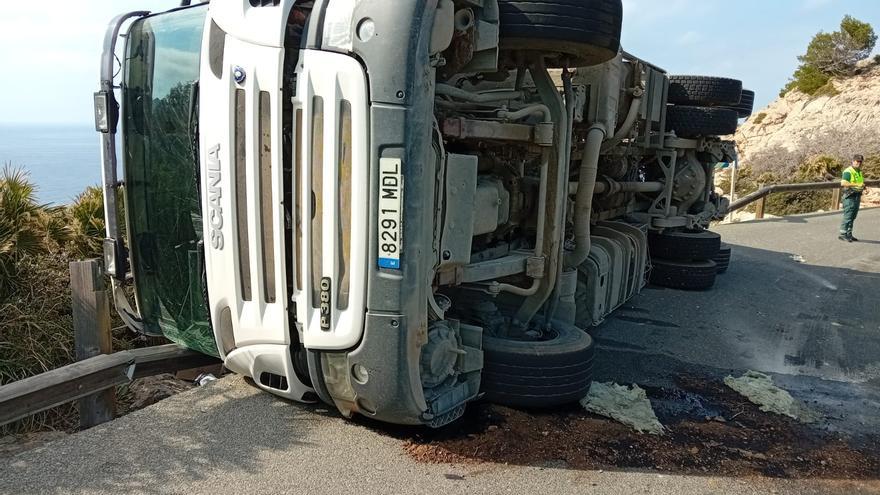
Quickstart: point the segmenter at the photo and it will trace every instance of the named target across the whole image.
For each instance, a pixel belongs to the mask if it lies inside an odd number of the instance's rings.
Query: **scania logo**
[[[210,229],[210,237],[212,249],[222,250],[224,246],[224,238],[222,230],[223,226],[223,212],[221,204],[222,194],[222,190],[220,184],[222,178],[221,171],[221,164],[219,156],[220,144],[216,144],[208,150],[207,159],[207,163],[208,175],[207,179],[208,209],[208,218]]]

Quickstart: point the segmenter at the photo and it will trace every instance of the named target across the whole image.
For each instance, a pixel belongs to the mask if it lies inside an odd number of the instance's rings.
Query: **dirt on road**
[[[467,464],[489,462],[495,463],[594,470],[619,468],[644,469],[678,473],[746,476],[755,475],[788,478],[857,479],[880,479],[880,436],[860,438],[857,443],[799,423],[789,418],[764,412],[720,383],[710,383],[683,376],[677,389],[647,389],[659,418],[669,430],[665,436],[640,434],[614,421],[585,412],[577,404],[554,412],[523,411],[487,404],[476,405],[460,423],[442,431],[414,431],[401,434],[406,452],[420,462]]]

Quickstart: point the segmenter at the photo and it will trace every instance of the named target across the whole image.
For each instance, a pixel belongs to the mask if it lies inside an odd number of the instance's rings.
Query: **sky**
[[[743,79],[746,88],[756,90],[756,105],[760,107],[772,101],[797,66],[797,56],[803,52],[812,36],[818,32],[836,30],[843,16],[849,14],[870,23],[880,32],[880,1],[872,0],[624,0],[623,46],[627,51],[675,74],[714,75]],[[2,0],[0,8],[0,123],[92,123],[92,93],[97,89],[98,71],[102,40],[107,23],[115,15],[124,11],[139,10],[160,11],[180,4],[174,0],[56,0],[20,1]]]

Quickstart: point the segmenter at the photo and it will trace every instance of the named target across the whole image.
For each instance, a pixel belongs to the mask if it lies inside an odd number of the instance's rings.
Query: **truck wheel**
[[[733,106],[727,107],[737,112],[739,118],[746,118],[752,115],[753,111],[755,95],[754,91],[744,89],[742,92],[742,96],[739,104]]]
[[[623,9],[621,0],[499,0],[500,22],[500,48],[507,50],[527,50],[554,54],[546,59],[547,67],[562,67],[567,63],[569,67],[595,65],[609,60],[618,55],[620,44]]]
[[[533,408],[547,408],[578,401],[588,393],[592,378],[592,367],[594,351],[594,340],[584,331],[571,325],[555,322],[544,340],[534,341],[513,340],[487,336],[483,336],[484,366],[481,382],[481,390],[489,401],[507,406]]]
[[[717,274],[717,266],[714,261],[677,261],[654,259],[650,277],[651,283],[658,286],[684,290],[707,290],[714,285]]]
[[[735,133],[738,123],[738,115],[736,111],[728,108],[716,108],[673,105],[668,107],[666,125],[667,131],[675,131],[676,135],[683,138],[694,138],[704,136],[721,136]]]
[[[726,244],[722,244],[720,249],[717,255],[713,259],[717,266],[717,273],[722,274],[726,272],[729,267],[731,256],[731,247]]]
[[[738,80],[718,77],[674,75],[669,77],[668,103],[674,104],[698,106],[734,106],[740,104],[742,91],[742,82]]]
[[[649,250],[652,257],[672,261],[701,261],[712,260],[718,255],[721,245],[721,238],[719,234],[708,231],[685,230],[679,231],[649,232]]]

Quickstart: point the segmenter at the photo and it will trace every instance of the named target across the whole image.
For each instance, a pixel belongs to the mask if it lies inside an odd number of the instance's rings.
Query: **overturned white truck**
[[[587,331],[643,288],[648,278],[658,285],[687,289],[708,289],[730,258],[717,235],[704,229],[723,207],[712,186],[715,164],[733,160],[733,145],[716,137],[733,133],[738,117],[749,114],[753,95],[732,79],[668,75],[660,68],[620,50],[621,0],[215,0],[159,13],[131,12],[114,18],[106,35],[100,90],[95,96],[97,129],[102,133],[107,233],[104,264],[113,281],[116,307],[129,326],[145,334],[159,334],[223,359],[229,369],[250,377],[263,390],[297,401],[324,400],[345,415],[356,413],[393,423],[442,426],[461,416],[467,403],[480,398],[514,406],[547,407],[580,399],[591,385],[593,342]],[[121,134],[122,163],[117,167],[116,134]]]

